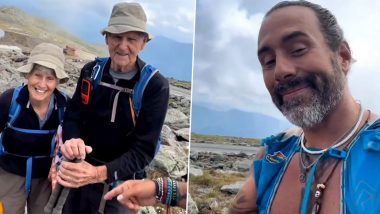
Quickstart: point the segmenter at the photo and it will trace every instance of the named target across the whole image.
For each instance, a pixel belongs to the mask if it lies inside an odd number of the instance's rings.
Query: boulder
[[[165,124],[168,124],[170,127],[170,124],[182,124],[187,122],[188,118],[186,115],[179,110],[177,109],[168,109],[167,114],[165,120]]]
[[[163,127],[161,131],[161,133],[162,141],[165,142],[169,140],[176,140],[176,135],[168,125],[163,125]]]
[[[252,166],[252,162],[254,161],[247,159],[243,160],[236,161],[233,165],[233,168],[238,171],[241,172],[245,172],[250,170]]]
[[[180,142],[182,140],[189,141],[190,135],[190,129],[188,128],[183,128],[174,132],[177,137],[177,138]]]
[[[202,169],[192,165],[190,165],[189,175],[192,176],[196,177],[197,176],[201,176],[203,175],[203,171]]]
[[[199,212],[198,208],[196,204],[192,198],[190,194],[188,194],[188,198],[187,211],[188,214],[198,214]]]
[[[233,184],[227,185],[222,186],[221,189],[222,192],[233,194],[237,194],[240,190],[242,187],[244,183],[243,181],[240,181]]]
[[[155,157],[152,162],[151,166],[156,168],[162,171],[168,172],[169,177],[171,177],[177,180],[180,180],[183,175],[187,174],[188,164],[188,156],[186,152],[179,147],[175,147],[163,145],[162,144],[159,152]]]
[[[149,207],[144,207],[140,208],[140,211],[139,209],[138,214],[157,214],[157,213],[154,207],[148,206]]]

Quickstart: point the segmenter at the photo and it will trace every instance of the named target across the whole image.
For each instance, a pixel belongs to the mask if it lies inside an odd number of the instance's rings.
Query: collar
[[[29,92],[27,86],[28,85],[24,85],[20,91],[18,98],[15,100],[22,106],[26,108],[29,102]],[[55,89],[53,93],[53,94],[55,97],[56,105],[58,108],[62,107],[66,107],[68,102],[67,101],[67,95],[57,89]]]

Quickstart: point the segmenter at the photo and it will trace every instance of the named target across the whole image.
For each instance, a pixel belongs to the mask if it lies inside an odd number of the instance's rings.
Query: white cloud
[[[187,33],[187,32],[191,32],[191,29],[183,27],[184,26],[177,26],[177,28],[179,31]]]
[[[234,1],[220,0],[217,5],[211,0],[197,1],[197,9],[195,43],[193,102],[201,104],[219,110],[236,109],[244,111],[258,112],[284,119],[272,103],[263,82],[261,68],[256,57],[257,45],[257,36],[263,15],[269,7],[265,8],[267,1]],[[367,0],[358,2],[353,0],[343,1],[313,1],[329,9],[336,16],[344,31],[353,51],[354,57],[357,61],[352,67],[349,79],[350,88],[354,96],[367,106],[380,113],[380,99],[374,99],[380,90],[380,86],[376,86],[380,76],[380,64],[378,60],[380,56],[380,40],[378,36],[380,32],[380,27],[377,23],[380,18],[380,3]]]

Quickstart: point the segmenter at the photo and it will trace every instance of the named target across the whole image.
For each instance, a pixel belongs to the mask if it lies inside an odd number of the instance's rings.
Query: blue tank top
[[[341,179],[341,213],[348,214],[354,213],[355,214],[376,214],[380,213],[380,119],[363,129],[357,136],[352,144],[347,149],[347,155],[343,162],[343,167]],[[260,214],[269,214],[272,203],[278,187],[283,176],[294,154],[300,150],[299,133],[295,132],[285,132],[277,135],[266,138],[262,140],[262,144],[266,146],[266,151],[263,160],[254,160],[254,175],[257,192],[257,198],[256,203]]]

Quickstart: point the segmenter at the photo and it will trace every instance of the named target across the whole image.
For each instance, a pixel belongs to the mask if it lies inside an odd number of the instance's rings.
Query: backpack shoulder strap
[[[20,86],[15,88],[13,93],[12,96],[11,104],[10,104],[8,116],[8,121],[6,127],[13,125],[13,124],[17,117],[19,113],[21,108],[20,104],[16,101],[23,86]],[[5,150],[3,146],[3,134],[1,131],[0,136],[0,156],[2,156],[5,152]]]
[[[151,78],[158,72],[158,70],[152,66],[148,64],[146,64],[143,68],[140,75],[140,78],[134,87],[133,98],[134,109],[138,117],[139,112],[141,108],[142,103],[142,99],[144,91]]]
[[[60,106],[58,109],[58,114],[59,124],[62,125],[63,125],[64,115],[65,109],[66,111],[66,106]],[[69,96],[65,93],[62,91],[58,90],[58,91],[64,98],[66,103],[68,102],[69,98]]]
[[[93,87],[96,88],[98,86],[102,76],[105,65],[107,62],[109,58],[107,57],[97,57],[95,60],[96,63],[92,70],[91,75],[90,77],[93,82]]]
[[[20,113],[21,107],[19,103],[15,100],[18,98],[20,92],[23,87],[24,86],[18,86],[20,87],[16,87],[13,93],[12,98],[11,104],[9,110],[8,119],[8,123],[12,125],[17,118],[18,114]]]

